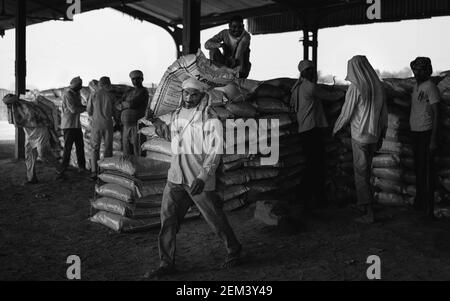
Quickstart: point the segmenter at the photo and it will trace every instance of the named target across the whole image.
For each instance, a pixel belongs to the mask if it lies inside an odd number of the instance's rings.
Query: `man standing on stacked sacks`
[[[215,190],[216,179],[215,174],[220,161],[220,155],[223,151],[222,132],[217,130],[222,128],[221,122],[217,119],[210,119],[208,112],[209,97],[206,93],[207,86],[203,83],[190,77],[182,83],[182,98],[179,107],[171,115],[170,132],[167,124],[157,118],[151,119],[159,136],[171,138],[173,155],[168,175],[168,181],[164,190],[161,208],[161,229],[158,237],[160,257],[160,267],[154,271],[145,275],[146,278],[171,274],[175,272],[175,262],[176,234],[185,215],[191,205],[195,204],[208,224],[221,239],[224,243],[228,253],[223,267],[227,268],[236,265],[240,256],[241,246],[223,211],[219,197]]]
[[[96,180],[98,169],[97,161],[99,160],[101,143],[102,139],[104,143],[104,157],[112,157],[113,153],[113,117],[116,116],[115,111],[115,97],[113,93],[111,93],[111,83],[109,77],[101,77],[98,83],[98,89],[93,96],[89,98],[87,106],[87,113],[92,119],[91,142],[92,148],[93,150],[91,162],[91,178]]]
[[[305,174],[308,175],[303,186],[308,189],[306,197],[306,209],[310,210],[316,207],[324,206],[327,202],[325,191],[325,179],[326,173],[324,149],[322,141],[323,129],[328,127],[328,123],[323,108],[322,100],[336,101],[343,97],[346,92],[340,91],[339,93],[326,91],[316,84],[317,75],[315,71],[313,62],[306,60],[302,60],[297,67],[300,72],[300,78],[294,85],[291,92],[290,108],[296,113],[298,125],[298,132],[302,138],[302,146],[306,159],[306,167]]]
[[[415,210],[425,210],[427,218],[434,218],[434,187],[435,183],[434,162],[434,156],[437,145],[436,143],[438,123],[438,104],[440,101],[440,96],[439,91],[436,86],[430,79],[432,72],[432,66],[430,58],[426,57],[417,57],[410,65],[416,80],[413,90],[412,97],[410,119],[410,124],[413,140],[413,148],[415,165],[417,194],[414,203]]]
[[[373,208],[374,201],[371,180],[372,160],[376,151],[381,147],[387,129],[388,119],[388,115],[383,86],[377,74],[365,56],[358,55],[349,60],[346,80],[351,83],[347,91],[345,102],[342,108],[341,113],[334,126],[333,134],[335,134],[350,122],[351,130],[355,184],[357,197],[357,205],[364,215],[354,220],[363,223],[371,223],[375,222],[375,216]]]
[[[86,110],[86,107],[82,105],[80,92],[82,88],[82,80],[80,77],[76,77],[71,80],[69,88],[64,93],[62,97],[62,106],[61,129],[63,130],[64,140],[64,147],[62,165],[59,172],[62,175],[68,167],[70,161],[73,143],[75,143],[76,147],[77,163],[80,171],[86,171],[86,163],[85,158],[83,134],[80,121],[80,114]]]
[[[139,70],[135,70],[129,73],[134,88],[123,95],[121,121],[123,126],[122,139],[123,155],[129,155],[140,156],[140,147],[141,147],[138,134],[138,120],[144,117],[149,97],[148,90],[143,85],[143,73]]]

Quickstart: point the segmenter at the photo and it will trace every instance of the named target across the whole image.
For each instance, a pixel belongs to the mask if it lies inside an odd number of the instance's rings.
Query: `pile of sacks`
[[[438,134],[439,147],[439,151],[437,155],[436,161],[438,180],[443,189],[444,198],[449,199],[448,195],[450,192],[450,126],[450,73],[438,83],[438,88],[440,91],[441,97],[439,121],[439,126],[440,126]]]
[[[92,208],[98,211],[89,219],[93,222],[101,224],[115,231],[126,233],[149,230],[160,227],[160,211],[163,191],[167,181],[168,163],[154,160],[142,157],[128,156],[116,156],[98,161],[101,172],[99,178],[100,182],[95,185],[95,196],[91,203]],[[200,213],[192,207],[185,218],[187,219],[198,217]]]

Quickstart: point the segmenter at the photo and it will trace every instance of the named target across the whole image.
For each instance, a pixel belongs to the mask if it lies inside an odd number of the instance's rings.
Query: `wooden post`
[[[17,9],[15,19],[15,49],[16,53],[15,70],[16,82],[15,89],[16,95],[25,94],[26,92],[26,0],[17,0]],[[24,132],[22,128],[15,127],[15,159],[23,159],[25,156],[24,148],[25,140]]]
[[[309,31],[305,29],[303,31],[303,58],[304,60],[308,60],[309,58]]]
[[[312,60],[314,64],[315,68],[315,74],[317,74],[318,67],[317,63],[318,57],[318,30],[319,29],[315,28],[312,33],[312,48]]]
[[[200,46],[200,29],[201,7],[201,0],[183,0],[183,52],[182,50],[183,55],[192,54],[196,54]]]

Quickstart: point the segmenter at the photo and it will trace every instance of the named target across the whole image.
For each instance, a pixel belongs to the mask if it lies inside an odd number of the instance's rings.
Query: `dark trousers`
[[[210,60],[211,60],[221,65],[224,65],[230,68],[233,68],[237,66],[231,66],[231,61],[229,57],[226,56],[227,52],[229,52],[230,51],[225,51],[225,56],[219,49],[215,48],[217,49],[211,49],[209,52]],[[238,75],[239,78],[247,78],[251,69],[250,56],[250,49],[247,49],[244,54],[243,61],[244,62],[239,62],[241,69]]]
[[[314,128],[306,132],[300,133],[302,143],[303,151],[306,161],[304,182],[301,187],[305,189],[303,194],[309,201],[306,203],[307,207],[313,207],[318,205],[321,203],[326,202],[325,183],[325,160],[323,143],[322,138],[322,132],[320,128]]]
[[[78,167],[83,169],[86,168],[86,163],[85,159],[84,146],[83,134],[81,128],[73,128],[71,129],[63,129],[64,139],[64,144],[63,159],[62,164],[65,169],[68,166],[70,161],[72,148],[72,147],[75,142],[77,158]]]
[[[415,164],[416,184],[417,194],[414,203],[414,207],[418,209],[425,210],[428,215],[434,215],[434,193],[435,183],[434,160],[434,155],[430,152],[431,131],[425,131],[423,132],[412,132],[413,142],[413,148]]]
[[[163,198],[161,206],[161,228],[158,239],[161,266],[173,266],[175,263],[176,235],[178,231],[186,213],[191,205],[195,204],[210,227],[219,237],[225,245],[228,255],[238,251],[241,246],[234,233],[222,208],[220,199],[215,191],[204,191],[196,196],[189,193],[189,187],[185,185],[177,184],[168,181],[163,193]]]

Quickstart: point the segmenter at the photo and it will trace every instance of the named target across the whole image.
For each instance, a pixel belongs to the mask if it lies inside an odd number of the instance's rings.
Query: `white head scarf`
[[[208,88],[208,86],[204,83],[194,78],[191,78],[191,77],[183,81],[182,86],[182,90],[190,88],[199,90],[201,92],[205,92]]]
[[[374,135],[378,135],[378,126],[384,102],[384,92],[382,84],[378,76],[366,57],[367,56],[357,55],[348,61],[348,68],[346,80],[355,85],[360,92],[362,100],[370,103],[370,120],[374,122],[368,122],[365,131],[370,134]]]

